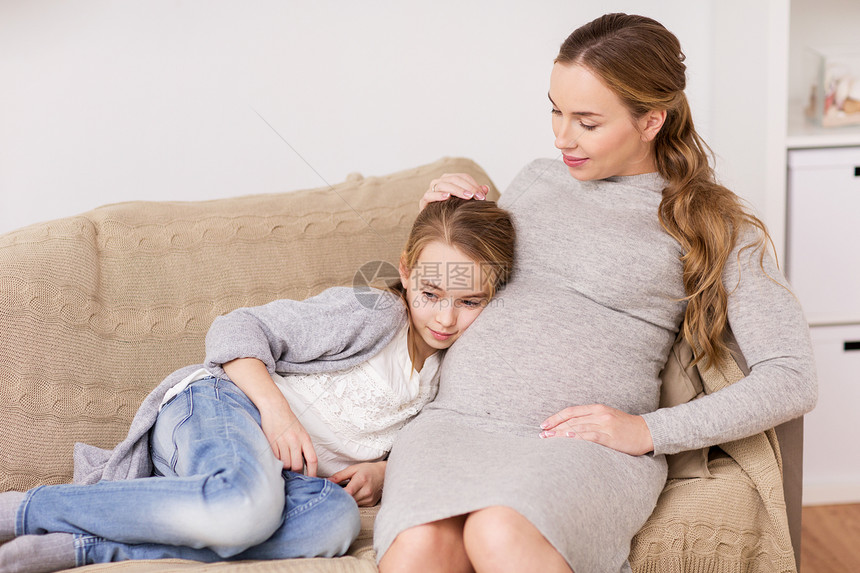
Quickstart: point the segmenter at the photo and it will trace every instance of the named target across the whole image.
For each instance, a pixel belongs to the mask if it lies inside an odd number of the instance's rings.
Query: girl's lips
[[[451,337],[455,333],[449,333],[447,334],[438,332],[432,329],[428,329],[436,340],[442,341],[446,340]]]
[[[582,158],[570,156],[563,154],[563,160],[565,164],[571,167],[577,167],[583,165],[589,158]]]

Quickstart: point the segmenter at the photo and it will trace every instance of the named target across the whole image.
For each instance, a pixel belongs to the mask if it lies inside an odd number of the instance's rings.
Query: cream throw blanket
[[[630,563],[634,573],[797,573],[790,536],[782,484],[782,461],[775,430],[771,429],[756,435],[719,445],[725,456],[712,456],[709,466],[713,479],[669,479],[650,519],[632,542]],[[718,367],[700,371],[705,393],[715,392],[743,378],[744,374],[732,358],[726,358]],[[692,515],[702,516],[702,521],[689,521]]]

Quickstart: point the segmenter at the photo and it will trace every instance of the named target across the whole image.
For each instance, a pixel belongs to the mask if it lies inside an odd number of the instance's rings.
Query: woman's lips
[[[577,167],[583,165],[589,158],[582,158],[570,156],[563,154],[563,159],[564,163],[570,167]]]

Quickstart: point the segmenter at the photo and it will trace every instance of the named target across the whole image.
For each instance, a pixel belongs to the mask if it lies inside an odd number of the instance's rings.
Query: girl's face
[[[552,106],[552,124],[555,137],[555,145],[563,154],[563,159],[573,177],[581,181],[603,179],[613,176],[637,175],[656,171],[653,154],[652,143],[665,118],[665,112],[650,112],[638,120],[634,119],[618,97],[600,80],[586,68],[579,65],[555,63],[551,74],[549,96]]]
[[[411,326],[410,337],[419,355],[412,358],[418,368],[422,366],[426,358],[439,350],[449,348],[472,323],[482,311],[489,299],[487,284],[480,265],[467,257],[457,249],[435,240],[423,249],[413,269],[407,269],[401,261],[400,270],[401,281],[406,291],[406,297],[409,308]]]

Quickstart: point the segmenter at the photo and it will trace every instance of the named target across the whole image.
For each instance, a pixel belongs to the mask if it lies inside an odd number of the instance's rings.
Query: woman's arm
[[[799,303],[771,256],[766,254],[763,261],[764,269],[759,265],[760,251],[755,249],[736,249],[725,268],[723,280],[728,292],[728,320],[739,347],[750,368],[749,375],[729,387],[696,400],[670,408],[661,409],[643,416],[652,434],[656,453],[672,453],[722,443],[754,434],[800,416],[811,410],[817,401],[817,376],[808,326]],[[748,244],[754,237],[749,234],[741,238],[740,245]]]
[[[291,409],[286,399],[276,385],[263,362],[254,358],[240,358],[224,364],[223,369],[236,386],[242,390],[260,411],[262,429],[276,457],[283,462],[284,468],[302,474],[306,462],[308,475],[317,476],[317,457],[310,437]]]
[[[736,248],[724,272],[723,281],[729,293],[728,306],[729,325],[750,368],[750,375],[726,388],[687,403],[638,416],[599,404],[567,408],[545,420],[542,426],[541,437],[571,437],[595,442],[629,454],[637,455],[653,451],[658,454],[669,454],[718,444],[752,435],[802,415],[814,407],[817,397],[817,378],[808,327],[801,308],[771,256],[767,253],[760,265],[760,250]],[[755,238],[749,234],[741,239],[740,244],[746,245]]]

